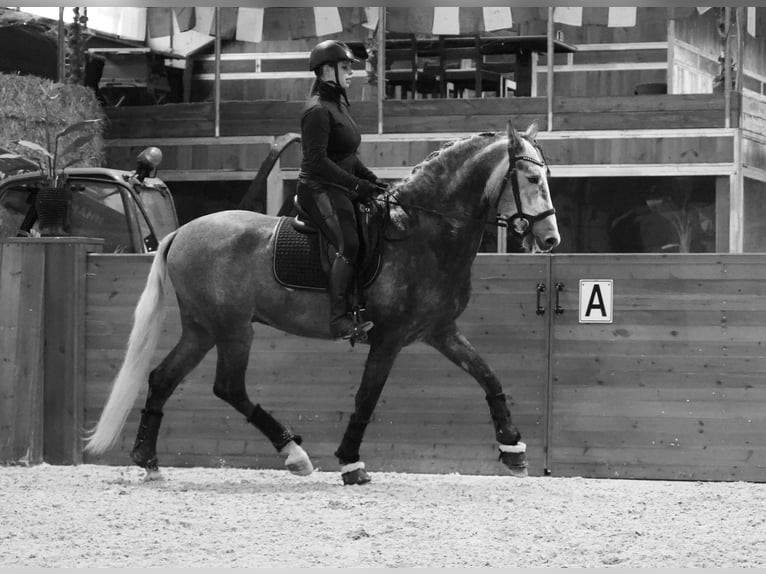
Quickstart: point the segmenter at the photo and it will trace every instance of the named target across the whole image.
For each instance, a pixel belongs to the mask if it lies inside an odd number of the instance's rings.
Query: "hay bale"
[[[59,152],[75,139],[85,133],[92,134],[92,138],[78,151],[60,157],[57,168],[61,168],[70,161],[82,157],[74,166],[98,166],[104,164],[105,154],[104,134],[106,115],[97,100],[94,91],[84,86],[68,84],[60,84],[41,77],[0,74],[0,148],[34,159],[43,159],[43,155],[14,144],[15,140],[23,139],[37,143],[52,153],[56,134],[72,124],[88,119],[101,119],[105,121],[89,126],[87,131],[74,133],[60,139]]]

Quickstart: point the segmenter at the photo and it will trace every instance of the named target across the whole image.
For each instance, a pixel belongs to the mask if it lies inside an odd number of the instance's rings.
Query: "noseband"
[[[538,151],[543,161],[525,155],[513,156],[509,140],[508,150],[509,160],[509,166],[501,185],[501,195],[510,180],[514,199],[516,206],[516,213],[509,218],[498,216],[496,220],[496,224],[501,227],[510,228],[513,233],[520,237],[531,234],[533,225],[539,221],[555,214],[555,209],[552,208],[535,215],[531,215],[524,213],[521,202],[518,180],[518,174],[516,168],[516,162],[521,160],[530,162],[541,167],[546,167],[546,178],[550,173],[541,148],[538,144],[532,144]]]

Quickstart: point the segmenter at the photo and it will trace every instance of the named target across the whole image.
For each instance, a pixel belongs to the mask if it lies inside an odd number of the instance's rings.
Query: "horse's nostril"
[[[557,237],[551,236],[552,237],[548,237],[545,241],[546,245],[552,248],[553,247],[557,246],[559,241]]]

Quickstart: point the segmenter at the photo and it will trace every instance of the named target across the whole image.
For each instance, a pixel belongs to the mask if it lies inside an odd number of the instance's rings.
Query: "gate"
[[[551,316],[550,402],[548,464],[554,475],[573,476],[713,480],[764,480],[766,438],[764,341],[766,337],[766,268],[761,255],[654,254],[650,255],[579,255],[551,257],[551,284],[563,312]],[[584,279],[613,280],[613,323],[580,323],[580,281]]]

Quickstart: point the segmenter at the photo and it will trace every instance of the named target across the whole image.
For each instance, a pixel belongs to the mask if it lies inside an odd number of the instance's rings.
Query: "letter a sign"
[[[613,319],[613,280],[580,280],[579,323],[612,323]]]

